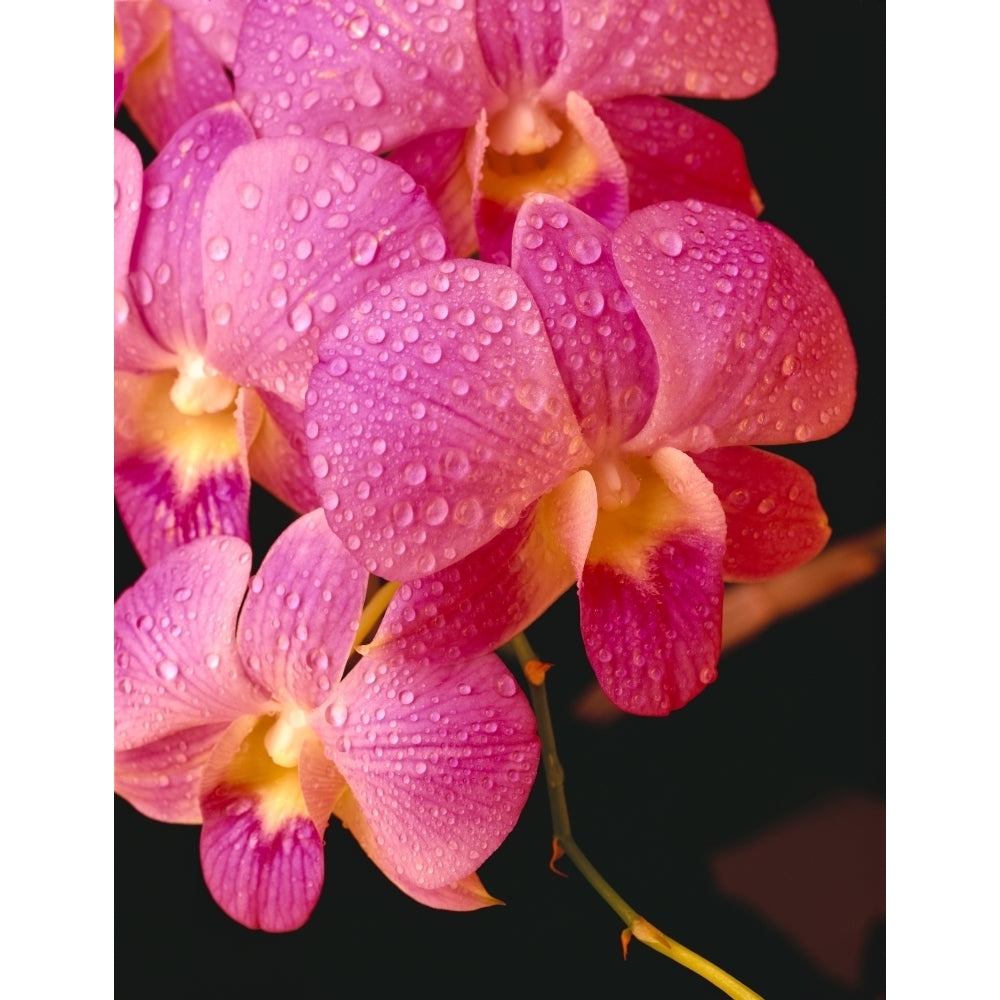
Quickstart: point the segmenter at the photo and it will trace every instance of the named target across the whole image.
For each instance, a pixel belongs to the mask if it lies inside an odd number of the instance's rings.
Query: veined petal
[[[573,512],[551,498],[565,496],[566,484],[561,484],[507,529],[447,569],[400,586],[387,609],[378,632],[365,649],[420,658],[430,650],[455,662],[492,651],[532,623],[575,582],[577,574],[562,544],[571,531],[570,522]],[[589,545],[593,529],[592,520],[582,546],[581,564]]]
[[[490,74],[504,92],[516,98],[536,92],[552,74],[562,54],[563,28],[559,5],[552,4],[513,4],[505,0],[477,0],[475,8],[478,39]]]
[[[515,218],[526,197],[533,192],[550,194],[574,205],[609,228],[617,227],[628,211],[628,182],[626,168],[605,126],[589,103],[577,93],[571,91],[565,99],[565,116],[552,114],[561,127],[561,136],[550,145],[530,154],[504,153],[480,142],[475,148],[482,147],[482,160],[472,165],[473,176],[480,176],[473,203],[482,258],[508,264],[511,254],[511,237]]]
[[[647,454],[665,444],[691,452],[735,444],[782,444],[828,436],[843,427],[851,413],[855,399],[856,359],[843,315],[833,293],[812,262],[793,241],[778,230],[731,210],[691,200],[683,203],[666,203],[633,212],[612,236],[616,266],[659,356],[660,382],[650,421],[628,445],[630,451]]]
[[[478,165],[481,161],[481,152],[477,159],[469,144],[469,129],[450,129],[415,138],[389,153],[388,158],[410,174],[426,191],[432,203],[440,215],[455,257],[471,256],[478,248],[478,238],[472,212],[473,189],[472,176],[478,176]],[[477,163],[476,169],[470,168],[470,157]]]
[[[235,57],[237,41],[243,16],[250,0],[164,0],[170,8],[177,12],[181,20],[186,21],[196,32],[202,45],[216,56],[226,67],[232,67]]]
[[[588,443],[597,451],[631,437],[646,423],[656,394],[657,360],[649,337],[618,277],[612,254],[610,231],[585,213],[552,196],[532,195],[519,213],[514,235],[513,266],[525,281],[540,308],[556,361]]]
[[[504,100],[487,72],[477,39],[474,6],[434,0],[409,7],[397,4],[388,9],[300,3],[294,1],[280,5],[250,4],[245,16],[234,70],[237,98],[249,115],[259,135],[278,136],[295,131],[374,152],[383,152],[421,134],[470,125],[481,107],[493,107]]]
[[[245,452],[247,433],[245,413],[238,393],[236,405],[219,412],[193,416],[180,413],[169,398],[175,379],[173,374],[139,375],[115,371],[115,494],[124,524],[141,558],[148,566],[183,543],[209,535],[231,535],[248,539],[249,476]]]
[[[123,101],[131,117],[156,149],[162,149],[175,133],[197,114],[219,104],[233,99],[233,89],[220,60],[203,46],[197,34],[186,22],[171,15],[170,28],[160,36],[158,45],[135,66],[126,80]]]
[[[594,109],[605,125],[627,169],[630,207],[633,211],[659,202],[693,198],[734,209],[758,217],[764,205],[751,179],[742,144],[732,132],[710,118],[675,102],[656,97],[622,97],[601,104]]]
[[[259,429],[254,436],[248,451],[248,461],[251,477],[295,512],[304,513],[317,508],[320,503],[308,457],[303,426],[304,419],[301,409],[292,406],[279,397],[264,390],[246,393],[246,399],[256,399],[260,402],[261,418]]]
[[[291,137],[256,141],[233,153],[216,176],[207,195],[202,233],[209,360],[238,383],[267,390],[301,409],[320,334],[361,295],[373,279],[445,257],[449,251],[439,218],[423,191],[399,167],[364,152],[310,138]]]
[[[695,463],[712,483],[725,511],[727,526],[726,552],[723,564],[724,578],[728,581],[758,580],[792,570],[816,556],[825,546],[831,534],[826,515],[820,504],[814,479],[804,468],[783,457],[756,449],[738,447],[713,450],[693,456]]]
[[[133,255],[132,287],[148,328],[161,344],[178,355],[204,353],[205,329],[200,231],[202,211],[209,182],[231,150],[253,138],[249,123],[238,107],[232,102],[198,114],[176,132],[147,170],[144,185],[144,205]]]
[[[549,100],[574,89],[586,94],[594,103],[632,94],[670,94],[706,98],[736,98],[748,96],[762,89],[773,76],[777,52],[774,24],[766,0],[742,0],[733,3],[699,2],[653,5],[644,0],[618,0],[612,5],[601,3],[588,10],[568,4],[563,7],[565,53],[542,93]]]
[[[238,643],[241,657],[279,701],[311,709],[325,701],[340,678],[352,648],[369,579],[330,530],[320,509],[294,521],[273,544],[252,581],[239,621]]]
[[[663,715],[684,705],[714,679],[721,646],[722,572],[726,526],[722,508],[708,481],[688,456],[674,449],[664,449],[652,456],[648,465],[636,469],[644,477],[639,495],[620,512],[602,512],[589,558],[579,585],[582,634],[589,659],[603,690],[620,709],[639,715]]]
[[[167,555],[145,572],[138,582],[115,601],[115,751],[130,750],[183,732],[230,720],[243,713],[260,711],[269,701],[247,678],[236,651],[236,619],[250,572],[250,546],[237,538],[212,538],[195,541]]]
[[[144,815],[161,822],[196,824],[201,822],[199,789],[202,771],[210,753],[229,724],[228,720],[187,729],[133,749],[116,751],[114,769],[114,791]]]
[[[433,658],[415,661],[388,658],[376,650],[357,665],[344,680],[316,729],[339,771],[344,775],[394,877],[427,889],[436,889],[468,877],[499,846],[519,818],[537,769],[539,750],[533,718],[527,699],[499,658],[491,654],[457,664]]]
[[[131,257],[140,214],[143,180],[143,168],[138,148],[123,134],[115,129],[114,230],[115,246],[114,313],[115,348],[114,368],[135,371],[154,370],[170,366],[175,363],[174,354],[163,349],[150,335],[140,315],[129,280]]]
[[[469,911],[501,903],[488,893],[477,875],[472,874],[451,884],[432,889],[428,889],[399,875],[384,847],[378,843],[353,794],[348,787],[335,806],[335,814],[353,835],[369,857],[390,881],[416,901],[434,908],[456,911]]]
[[[214,751],[203,774],[201,808],[204,821],[199,849],[205,881],[214,899],[227,914],[245,926],[277,933],[296,929],[306,922],[319,897],[324,878],[323,841],[308,813],[299,785],[297,768],[282,768],[270,761],[262,739],[272,720],[247,717],[235,720]]]
[[[313,370],[306,408],[306,434],[320,496],[333,529],[368,570],[387,579],[401,580],[429,574],[467,555],[513,522],[524,508],[587,460],[587,451],[544,333],[541,317],[521,279],[509,269],[471,260],[443,262],[386,283],[375,296],[363,299],[320,344],[320,364]]]

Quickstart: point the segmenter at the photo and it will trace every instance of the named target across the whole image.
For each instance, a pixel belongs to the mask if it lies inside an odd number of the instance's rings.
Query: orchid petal
[[[369,571],[395,581],[426,575],[463,557],[512,523],[526,506],[586,461],[586,449],[544,333],[540,315],[521,279],[508,269],[476,261],[447,261],[385,284],[374,297],[363,299],[320,344],[320,363],[314,370],[307,399],[306,432],[319,494],[333,530]],[[365,428],[352,414],[365,413]]]
[[[467,147],[469,132],[465,129],[450,129],[418,137],[398,147],[389,154],[388,159],[406,171],[425,189],[432,203],[440,215],[455,257],[471,256],[478,248],[478,238],[472,212],[473,189],[471,176],[478,176],[479,167],[470,167],[470,158],[481,164],[481,153],[476,161],[474,141]]]
[[[250,483],[245,452],[247,433],[241,390],[234,409],[192,416],[178,412],[169,395],[175,378],[171,374],[141,375],[115,371],[115,495],[123,521],[134,546],[145,564],[150,565],[178,546],[206,535],[232,535],[247,539]]]
[[[665,444],[694,453],[725,445],[790,443],[828,436],[845,425],[855,401],[856,360],[843,314],[829,286],[798,246],[782,232],[734,211],[692,201],[652,206],[633,213],[613,235],[615,263],[660,358],[660,389],[648,424],[628,445],[630,451],[647,454]]]
[[[335,806],[335,813],[345,826],[354,836],[367,855],[390,881],[416,901],[434,908],[456,911],[469,911],[501,903],[486,891],[477,875],[472,874],[451,884],[432,889],[427,889],[399,875],[392,863],[389,855],[378,842],[352,793],[347,789]]]
[[[115,751],[128,750],[167,737],[231,719],[240,713],[258,712],[269,703],[245,675],[235,645],[237,613],[246,589],[250,568],[250,547],[240,539],[215,537],[196,541],[165,556],[115,601]]]
[[[374,276],[442,259],[448,252],[439,217],[415,182],[397,166],[353,148],[336,146],[315,138],[262,139],[234,152],[217,174],[207,195],[203,228],[205,309],[208,319],[208,359],[237,382],[266,390],[301,409],[321,330],[331,325],[331,315],[352,305]]]
[[[167,367],[173,362],[173,356],[152,339],[140,315],[128,278],[134,242],[139,220],[143,181],[143,168],[138,148],[123,134],[115,129],[115,186],[114,225],[115,243],[114,258],[114,292],[115,368],[138,371]]]
[[[325,701],[339,680],[352,648],[365,596],[367,577],[331,532],[320,509],[295,520],[275,541],[253,579],[239,621],[238,647],[243,660],[279,701],[311,709]]]
[[[504,92],[517,98],[538,90],[555,70],[562,52],[562,21],[559,4],[511,3],[507,0],[476,0],[476,21],[478,40],[490,74]]]
[[[751,179],[742,144],[732,132],[710,118],[675,102],[660,98],[639,96],[621,98],[601,104],[594,109],[605,125],[627,169],[630,208],[634,210],[664,201],[695,198],[757,216],[763,210],[763,203]]]
[[[672,94],[703,98],[736,98],[748,96],[762,89],[773,76],[777,54],[775,28],[766,0],[747,0],[737,3],[650,4],[647,0],[618,0],[613,4],[602,3],[587,11],[571,5],[563,6],[565,53],[541,94],[551,101],[571,90],[583,91],[594,103],[632,94]]]
[[[382,649],[421,658],[429,649],[442,650],[455,661],[494,650],[533,622],[575,582],[577,575],[562,546],[572,512],[552,500],[553,495],[566,496],[566,484],[562,484],[511,526],[446,570],[400,585],[387,609],[378,632],[364,650]],[[593,532],[592,519],[582,548],[581,565]]]
[[[171,15],[169,30],[162,34],[155,48],[134,66],[125,83],[123,101],[131,117],[156,149],[160,149],[194,116],[216,105],[233,99],[233,88],[219,59],[204,47],[195,31],[181,19]]]
[[[722,508],[707,479],[701,474],[689,456],[668,447],[649,459],[655,475],[644,483],[642,492],[627,509],[599,521],[591,553],[579,584],[582,634],[587,653],[602,689],[617,707],[639,715],[663,715],[685,704],[714,679],[721,647],[722,567],[726,526]]]
[[[215,901],[231,917],[247,927],[274,932],[293,931],[304,924],[318,901],[324,878],[323,840],[305,809],[295,768],[269,767],[261,740],[268,720],[243,717],[235,720],[213,753],[203,775],[201,808],[203,817],[200,851],[204,879]]]
[[[245,394],[247,398],[261,401],[261,424],[248,450],[248,466],[253,479],[294,511],[304,513],[317,508],[320,504],[307,454],[302,412],[275,395],[261,390]]]
[[[489,654],[458,665],[431,659],[420,661],[389,658],[376,649],[348,674],[316,729],[339,771],[344,775],[393,875],[425,889],[436,889],[467,877],[498,847],[516,823],[531,787],[540,757],[533,716],[523,693],[497,656]]]
[[[484,146],[481,164],[472,172],[480,177],[473,202],[482,258],[500,263],[510,263],[511,237],[515,218],[526,197],[533,192],[550,194],[574,205],[609,228],[614,228],[623,220],[628,210],[628,183],[625,165],[606,127],[589,103],[576,92],[567,94],[565,128],[561,138],[537,157],[504,155]]]
[[[144,815],[161,822],[196,824],[201,822],[199,787],[203,768],[215,744],[228,725],[227,721],[189,728],[147,744],[116,752],[114,767],[114,791]]]
[[[477,39],[474,7],[437,0],[410,6],[352,8],[293,2],[280,5],[250,4],[245,16],[234,71],[237,97],[261,136],[279,136],[295,131],[374,152],[383,152],[426,132],[469,126],[483,106],[493,107],[504,100],[487,72]]]
[[[169,141],[145,173],[144,207],[133,256],[132,286],[148,328],[163,346],[179,354],[202,354],[205,343],[205,320],[202,303],[201,218],[207,187],[223,159],[235,148],[253,137],[248,123],[234,102],[202,113],[189,121]]]
[[[559,369],[588,442],[597,451],[631,437],[646,423],[656,393],[657,371],[655,354],[649,337],[621,283],[613,261],[610,230],[577,209],[554,197],[532,195],[518,214],[514,244],[514,267],[528,286],[546,321],[546,328]]]
[[[227,67],[232,67],[235,57],[238,35],[249,0],[162,0],[178,14],[180,19],[189,24],[197,34],[203,46],[211,52]]]
[[[746,581],[759,580],[792,570],[811,559],[823,549],[832,533],[820,503],[813,478],[804,468],[781,456],[751,448],[727,448],[704,452],[693,457],[696,464],[712,483],[725,511],[727,526],[726,554],[723,563],[724,578],[728,581]]]

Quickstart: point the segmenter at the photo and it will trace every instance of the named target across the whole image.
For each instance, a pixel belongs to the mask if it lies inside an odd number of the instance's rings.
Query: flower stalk
[[[705,979],[734,1000],[762,1000],[760,995],[717,966],[665,934],[638,913],[607,881],[584,854],[572,835],[565,791],[565,773],[558,756],[545,685],[545,675],[551,666],[539,660],[523,632],[507,642],[507,647],[517,660],[528,681],[529,694],[537,722],[553,828],[553,862],[563,855],[567,856],[599,895],[623,921],[625,928],[621,936],[623,952],[626,956],[629,943],[633,937]]]

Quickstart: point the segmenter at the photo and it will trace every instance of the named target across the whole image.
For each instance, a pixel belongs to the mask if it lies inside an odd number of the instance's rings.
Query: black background
[[[569,708],[591,679],[579,639],[575,598],[569,594],[528,633],[539,655],[558,664],[549,676],[549,691],[575,835],[592,860],[626,899],[660,928],[737,976],[769,1000],[874,998],[884,993],[882,937],[876,924],[865,947],[861,981],[850,987],[832,980],[754,910],[723,895],[712,880],[711,858],[803,810],[845,794],[884,798],[884,579],[882,575],[782,624],[722,659],[719,680],[687,707],[663,720],[625,718],[602,728],[578,722]],[[297,990],[387,996],[408,991],[447,997],[519,989],[527,996],[585,987],[625,995],[652,987],[677,1000],[720,998],[722,994],[677,965],[635,943],[624,963],[618,941],[621,923],[565,860],[563,879],[549,872],[550,827],[545,789],[537,783],[517,829],[479,872],[489,890],[508,904],[468,915],[422,908],[389,884],[336,822],[327,831],[327,875],[323,895],[308,925],[293,934],[272,936],[237,926],[216,907],[201,879],[197,828],[153,823],[115,797],[116,962],[120,995],[290,995]],[[837,540],[879,525],[884,521],[884,106],[885,4],[856,0],[773,0],[780,46],[777,77],[762,94],[742,102],[688,102],[730,127],[743,140],[752,175],[766,205],[763,218],[787,232],[812,256],[840,299],[855,341],[860,369],[858,402],[852,423],[836,437],[785,451],[814,474]],[[256,488],[251,503],[255,560],[259,560],[288,517],[282,507]],[[116,594],[136,580],[141,569],[116,516]],[[832,908],[818,896],[817,916]]]

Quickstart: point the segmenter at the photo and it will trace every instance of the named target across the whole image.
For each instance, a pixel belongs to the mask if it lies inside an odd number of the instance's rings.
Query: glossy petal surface
[[[629,445],[630,450],[649,453],[665,443],[692,452],[734,444],[781,444],[828,436],[841,428],[850,416],[855,396],[856,360],[842,312],[828,285],[800,248],[779,230],[727,209],[692,201],[654,206],[632,213],[612,237],[617,268],[657,351],[661,377],[651,420]]]
[[[510,270],[479,262],[447,261],[387,284],[375,297],[364,298],[320,344],[320,363],[313,372],[306,409],[306,429],[317,485],[331,527],[370,571],[397,581],[429,573],[466,555],[510,524],[526,506],[576,467],[586,450],[549,348],[538,310],[520,279]]]
[[[259,140],[233,154],[218,173],[207,196],[203,236],[205,279],[205,312],[208,318],[208,356],[215,366],[237,382],[262,388],[301,409],[320,333],[361,295],[369,281],[446,256],[448,248],[438,217],[422,191],[400,168],[356,149],[305,138]]]

